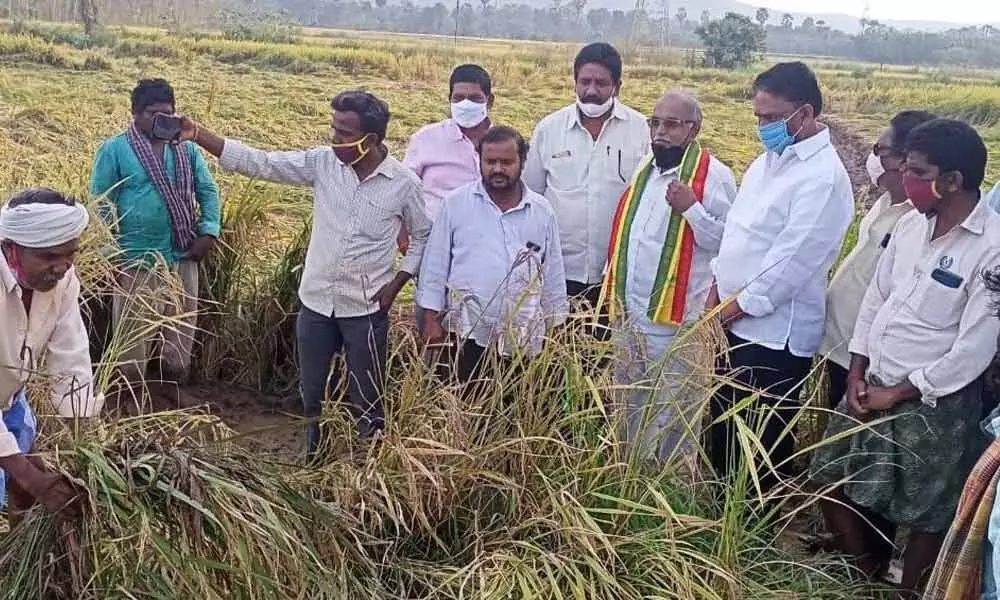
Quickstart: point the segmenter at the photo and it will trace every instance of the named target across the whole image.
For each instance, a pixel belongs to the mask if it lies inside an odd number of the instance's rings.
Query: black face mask
[[[652,150],[656,166],[662,170],[668,170],[679,166],[683,158],[686,148],[682,146],[669,145],[660,143],[656,143],[652,145]]]

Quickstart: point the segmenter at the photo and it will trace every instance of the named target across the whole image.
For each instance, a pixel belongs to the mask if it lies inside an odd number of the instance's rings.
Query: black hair
[[[385,138],[390,117],[390,111],[387,103],[371,93],[360,90],[350,90],[340,93],[332,99],[331,105],[334,110],[344,112],[352,112],[358,115],[361,125],[362,133],[375,135],[380,144]]]
[[[984,179],[987,160],[987,149],[982,139],[976,130],[966,123],[955,119],[938,118],[918,126],[910,132],[905,147],[905,152],[918,152],[924,155],[929,163],[938,167],[942,173],[956,171],[963,175],[963,189],[967,191],[978,191]]]
[[[73,206],[77,204],[77,200],[72,196],[50,188],[39,187],[22,190],[16,193],[8,199],[7,206],[11,208],[29,204],[49,204],[53,205],[58,204]]]
[[[801,61],[778,63],[757,76],[753,85],[753,92],[763,91],[781,98],[798,106],[808,104],[813,107],[815,115],[819,116],[822,112],[823,104],[822,96],[817,79],[813,71]]]
[[[479,142],[477,150],[481,157],[484,145],[491,143],[498,143],[512,140],[516,141],[518,153],[522,163],[526,160],[528,152],[529,146],[523,136],[514,128],[507,126],[493,126],[482,137]]]
[[[175,94],[173,89],[169,82],[164,79],[144,79],[139,81],[137,85],[131,93],[131,106],[133,114],[139,114],[148,107],[154,104],[167,103],[175,107]]]
[[[615,84],[620,84],[622,75],[622,60],[618,51],[610,44],[603,42],[597,42],[586,45],[582,48],[577,55],[574,62],[574,80],[578,77],[580,69],[585,65],[593,63],[602,65],[608,69]]]
[[[897,113],[891,120],[890,124],[893,140],[893,147],[901,150],[905,147],[911,131],[918,126],[926,122],[936,119],[937,115],[927,111],[921,110],[908,110]]]
[[[456,83],[469,83],[478,84],[487,97],[492,93],[492,82],[489,74],[483,67],[473,64],[464,64],[455,68],[450,76],[449,85],[449,95],[453,93]]]

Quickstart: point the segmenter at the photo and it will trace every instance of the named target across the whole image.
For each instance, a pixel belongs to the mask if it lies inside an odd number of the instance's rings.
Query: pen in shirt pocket
[[[882,240],[879,246],[883,249],[887,248],[891,238],[891,233],[886,233]]]

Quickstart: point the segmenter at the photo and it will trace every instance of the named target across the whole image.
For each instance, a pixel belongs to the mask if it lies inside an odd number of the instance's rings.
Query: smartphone
[[[179,140],[181,130],[181,122],[179,117],[162,113],[155,113],[153,120],[153,124],[152,133],[153,137],[159,140],[171,142]]]

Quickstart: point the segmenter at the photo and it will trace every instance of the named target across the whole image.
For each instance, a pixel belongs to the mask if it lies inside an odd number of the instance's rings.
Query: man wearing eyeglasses
[[[621,103],[618,97],[622,80],[622,60],[617,50],[608,43],[594,43],[582,48],[574,62],[576,102],[543,118],[534,131],[523,178],[527,186],[548,200],[557,217],[567,280],[567,292],[576,302],[593,307],[598,304],[599,290],[607,255],[608,239],[616,205],[631,175],[647,151],[647,128],[645,116]],[[606,329],[596,329],[601,338],[606,337]]]
[[[647,124],[652,153],[641,163],[620,200],[613,223],[608,262],[601,296],[620,336],[621,364],[615,377],[628,388],[626,435],[630,443],[639,443],[643,458],[667,459],[676,452],[691,447],[688,421],[695,417],[698,407],[688,407],[683,398],[688,369],[674,343],[678,328],[701,317],[712,280],[710,261],[717,253],[722,238],[725,220],[738,189],[732,172],[696,141],[702,122],[702,110],[696,98],[686,92],[677,90],[666,93],[657,103]]]
[[[855,246],[839,266],[831,282],[827,296],[827,312],[824,336],[819,349],[819,355],[825,358],[829,383],[827,399],[831,408],[838,404],[847,391],[847,378],[850,361],[848,348],[864,295],[874,275],[879,258],[889,243],[893,229],[900,218],[914,208],[907,198],[903,183],[902,171],[905,160],[904,147],[910,132],[919,125],[936,117],[927,111],[908,110],[897,114],[880,136],[867,160],[866,166],[872,185],[885,192],[872,206],[860,223]]]

